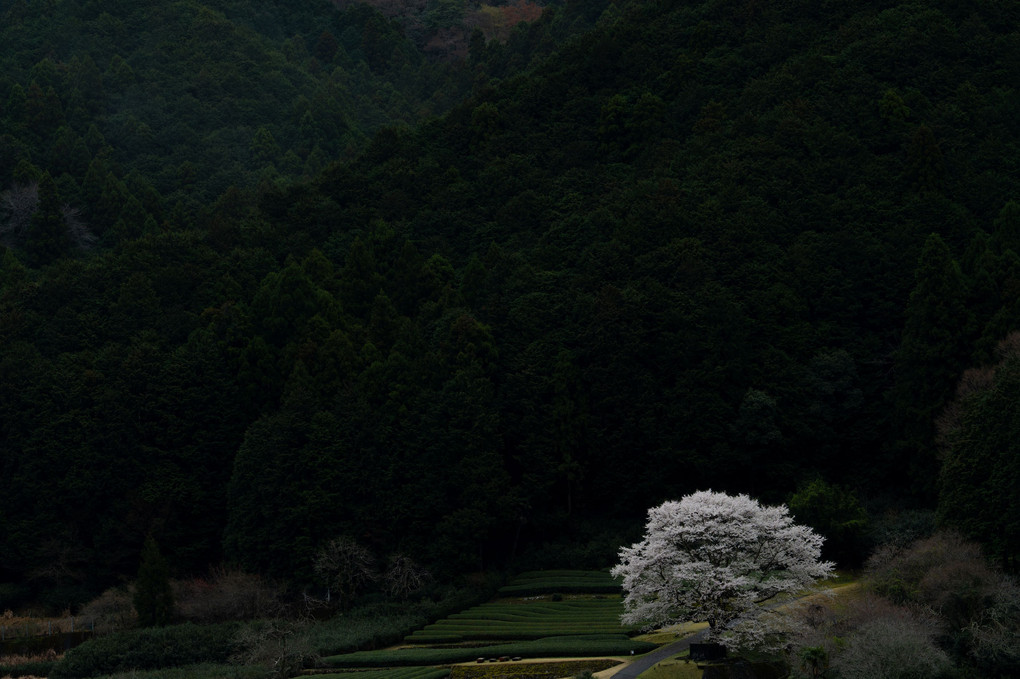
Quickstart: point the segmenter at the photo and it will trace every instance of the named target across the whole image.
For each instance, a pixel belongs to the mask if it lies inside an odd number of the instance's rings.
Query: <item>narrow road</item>
[[[670,658],[689,648],[692,643],[698,643],[706,637],[709,630],[705,629],[695,634],[663,646],[638,658],[612,675],[606,675],[614,679],[634,679],[643,672],[659,662]],[[771,604],[767,608],[776,608],[792,604],[819,595],[828,595],[840,589],[855,585],[844,585],[837,587],[831,587],[818,591],[814,591],[791,600]]]
[[[639,657],[612,675],[612,679],[635,679],[643,672],[660,662],[678,654],[687,649],[691,644],[700,642],[707,634],[709,630],[705,629],[697,633],[666,645]]]

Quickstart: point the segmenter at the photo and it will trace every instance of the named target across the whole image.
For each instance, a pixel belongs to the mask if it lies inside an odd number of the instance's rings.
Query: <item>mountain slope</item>
[[[4,474],[20,489],[2,500],[6,578],[25,579],[56,558],[69,563],[60,575],[34,575],[39,583],[95,585],[129,569],[142,536],[153,531],[183,571],[225,557],[256,570],[307,582],[316,546],[337,535],[349,534],[382,554],[404,551],[448,574],[523,558],[537,565],[602,566],[625,538],[615,533],[657,501],[709,486],[780,501],[801,481],[820,476],[868,496],[933,507],[938,469],[932,424],[965,367],[989,360],[996,341],[1019,323],[1013,293],[1020,271],[1015,220],[1018,92],[1009,77],[1020,55],[1016,11],[1010,4],[635,2],[608,5],[593,29],[557,47],[544,39],[579,18],[582,3],[566,3],[508,41],[475,49],[469,64],[481,81],[469,99],[422,126],[383,129],[357,159],[332,165],[310,183],[262,185],[256,205],[229,191],[203,210],[199,227],[155,231],[85,261],[61,260],[49,268],[25,269],[9,251],[3,260],[0,335],[5,379],[0,394]],[[522,44],[540,55],[523,74],[514,70]],[[66,506],[48,503],[39,489],[54,479]],[[569,552],[542,545],[569,537],[581,546]]]

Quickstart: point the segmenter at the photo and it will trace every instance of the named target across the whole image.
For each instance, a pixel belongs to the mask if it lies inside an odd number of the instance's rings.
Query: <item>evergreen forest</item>
[[[140,555],[157,543],[174,577],[196,576],[224,563],[305,589],[316,584],[315,556],[330,540],[347,535],[380,559],[403,554],[441,578],[508,568],[605,568],[638,535],[648,506],[708,488],[785,503],[829,538],[827,555],[852,568],[889,535],[921,535],[936,522],[980,543],[993,564],[1015,573],[1020,545],[1020,4],[1006,0],[553,0],[549,2],[190,0],[0,0],[0,610],[37,600],[56,610],[76,606],[138,573]]]

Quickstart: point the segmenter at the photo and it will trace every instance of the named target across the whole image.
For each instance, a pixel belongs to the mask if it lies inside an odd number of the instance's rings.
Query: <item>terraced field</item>
[[[550,594],[584,593],[589,594],[619,594],[621,590],[620,580],[614,578],[606,571],[551,570],[522,573],[498,591],[501,597],[523,597]]]
[[[349,669],[364,668],[407,667],[428,665],[437,666],[474,661],[479,658],[507,657],[512,658],[592,657],[642,654],[656,648],[655,644],[633,640],[622,634],[612,635],[577,635],[545,638],[529,641],[498,643],[482,646],[465,646],[430,648],[422,647],[358,652],[321,658],[322,667]]]
[[[500,591],[500,599],[452,615],[413,633],[404,639],[408,647],[351,653],[321,658],[321,666],[339,670],[390,668],[379,674],[374,672],[358,673],[358,679],[436,679],[439,675],[403,674],[447,667],[455,664],[494,658],[591,658],[640,654],[656,648],[655,644],[630,639],[637,629],[620,625],[622,609],[619,584],[605,572],[569,571],[544,571],[521,574]]]
[[[480,605],[427,626],[405,638],[406,643],[421,644],[452,643],[470,641],[507,640],[532,640],[554,636],[635,633],[635,628],[621,626],[619,619],[623,609],[620,598],[608,599],[580,599],[561,601],[494,602]]]

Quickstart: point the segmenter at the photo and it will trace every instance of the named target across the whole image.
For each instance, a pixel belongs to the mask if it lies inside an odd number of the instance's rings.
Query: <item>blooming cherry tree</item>
[[[710,628],[709,638],[728,646],[759,646],[775,629],[762,604],[785,592],[795,592],[832,573],[833,564],[819,561],[822,538],[807,527],[794,524],[785,506],[764,506],[745,495],[734,496],[710,491],[701,491],[650,509],[644,540],[620,551],[621,563],[612,569],[612,575],[623,578],[625,623],[661,627],[688,621],[708,621]]]

